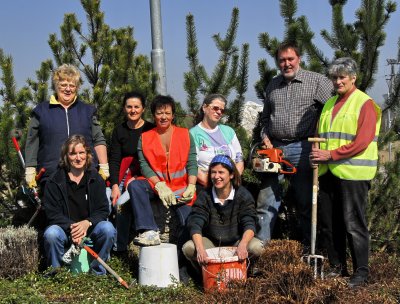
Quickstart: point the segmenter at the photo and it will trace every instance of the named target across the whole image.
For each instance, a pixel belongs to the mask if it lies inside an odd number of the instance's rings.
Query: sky
[[[258,80],[257,61],[266,58],[270,66],[275,66],[274,60],[258,45],[258,35],[265,31],[272,37],[277,37],[280,41],[284,34],[284,24],[280,13],[278,0],[161,0],[161,9],[163,40],[163,46],[165,51],[167,87],[168,93],[185,106],[186,94],[183,88],[183,76],[189,69],[186,53],[186,17],[190,12],[194,17],[197,35],[200,62],[210,75],[217,62],[219,54],[211,37],[218,32],[224,36],[229,25],[233,7],[239,7],[239,25],[236,42],[239,47],[244,43],[250,43],[250,60],[248,89],[245,99],[258,102],[253,84]],[[60,37],[60,28],[65,13],[75,13],[79,21],[85,26],[86,20],[82,6],[78,0],[39,0],[35,1],[14,0],[2,2],[0,13],[0,47],[4,53],[13,57],[14,71],[18,89],[24,86],[28,78],[35,78],[35,71],[39,69],[41,61],[53,58],[48,42],[49,34],[56,33]],[[101,9],[105,14],[105,22],[113,28],[132,26],[134,30],[134,39],[138,42],[136,53],[151,56],[150,0],[101,0]],[[398,49],[397,45],[400,34],[400,5],[398,11],[393,14],[386,28],[387,36],[384,46],[381,51],[375,86],[368,92],[377,102],[382,104],[384,94],[388,92],[387,78],[391,71],[385,59],[397,57]],[[315,35],[314,42],[329,59],[333,57],[332,51],[319,34],[322,29],[331,30],[331,7],[328,0],[297,0],[298,8],[296,16],[305,15]],[[355,12],[362,0],[348,0],[344,10],[345,23],[355,22]]]

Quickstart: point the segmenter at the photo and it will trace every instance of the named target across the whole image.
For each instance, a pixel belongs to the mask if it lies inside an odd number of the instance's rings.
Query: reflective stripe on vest
[[[181,196],[188,184],[188,176],[186,168],[190,150],[190,139],[188,129],[174,126],[173,127],[168,157],[161,143],[159,135],[155,129],[142,133],[142,146],[143,154],[151,168],[161,181],[165,181],[168,186],[177,196]],[[189,205],[193,203],[194,199],[189,203]],[[154,187],[150,182],[151,186]]]
[[[365,102],[371,99],[369,96],[357,89],[350,95],[332,122],[331,118],[334,106],[337,100],[338,96],[334,96],[327,101],[322,111],[319,124],[319,131],[320,137],[327,138],[326,142],[320,144],[320,148],[326,150],[334,150],[340,147],[348,144],[352,142],[357,132],[359,114]],[[356,155],[349,159],[334,161],[330,161],[326,164],[319,165],[319,174],[322,175],[329,170],[336,176],[342,179],[349,180],[370,180],[375,176],[377,168],[378,153],[377,142],[381,120],[381,108],[373,102],[377,116],[375,136],[373,140],[364,151]]]

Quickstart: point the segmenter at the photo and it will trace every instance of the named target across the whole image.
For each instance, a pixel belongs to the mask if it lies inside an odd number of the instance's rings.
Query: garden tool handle
[[[38,181],[40,180],[43,175],[46,171],[46,170],[45,168],[41,168],[35,177],[35,180]]]
[[[316,236],[317,220],[317,210],[318,188],[318,165],[314,165],[313,168],[313,177],[312,198],[312,204],[311,225],[311,255],[315,255]],[[308,141],[313,143],[313,147],[318,148],[320,142],[325,142],[326,140],[325,138],[321,138],[316,137],[312,138],[308,138]]]
[[[86,244],[85,246],[83,242],[79,245],[82,247],[95,259],[111,274],[118,280],[118,282],[126,288],[129,289],[129,287],[126,281],[125,281],[108,265],[106,263],[103,259],[101,259],[99,255],[92,249],[88,246]]]
[[[23,167],[24,169],[25,167],[25,162],[21,152],[20,147],[16,138],[16,137],[13,136],[12,139],[12,141],[16,150],[21,163]]]
[[[308,140],[309,142],[318,143],[322,142],[326,142],[326,138],[314,137],[309,137]]]

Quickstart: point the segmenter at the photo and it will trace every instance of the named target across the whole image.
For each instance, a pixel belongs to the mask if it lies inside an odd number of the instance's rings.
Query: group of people
[[[210,94],[203,100],[195,126],[189,130],[174,125],[175,103],[173,97],[158,95],[150,105],[153,123],[144,120],[143,116],[146,106],[145,96],[135,92],[126,94],[123,101],[124,122],[113,130],[109,155],[109,165],[104,137],[96,118],[95,108],[76,99],[81,75],[73,65],[64,64],[53,73],[55,95],[35,108],[30,122],[25,152],[27,161],[26,180],[30,186],[35,186],[36,169],[46,168],[46,174],[41,180],[48,225],[44,233],[44,245],[48,266],[61,267],[64,251],[71,243],[79,244],[84,236],[90,236],[100,257],[107,261],[112,247],[118,251],[126,251],[133,232],[135,243],[142,246],[158,245],[161,241],[151,201],[159,199],[166,208],[172,208],[180,221],[179,249],[194,266],[207,262],[206,249],[218,246],[236,246],[239,259],[259,256],[270,239],[281,202],[281,176],[274,173],[262,174],[260,191],[256,201],[240,181],[244,166],[242,149],[234,130],[220,122],[228,103],[222,94]],[[270,81],[266,89],[262,121],[262,141],[266,148],[278,147],[283,150],[285,158],[296,166],[298,172],[289,179],[295,202],[302,242],[306,249],[310,244],[312,181],[312,166],[320,165],[320,192],[319,217],[321,245],[327,251],[333,274],[347,276],[346,251],[346,237],[351,252],[354,272],[349,281],[349,286],[357,286],[367,282],[369,272],[368,263],[369,236],[365,218],[365,211],[370,181],[375,175],[377,164],[377,138],[380,126],[381,110],[370,97],[356,88],[357,66],[351,58],[340,58],[334,61],[328,71],[329,77],[302,69],[299,49],[291,43],[282,43],[276,53],[276,61],[281,73]],[[108,221],[109,205],[104,182],[108,178],[110,182],[113,205],[125,190],[129,193],[129,201],[116,218],[115,227]],[[307,139],[318,135],[327,140],[318,148],[311,146]],[[104,274],[106,270],[94,260],[90,266],[95,273]]]

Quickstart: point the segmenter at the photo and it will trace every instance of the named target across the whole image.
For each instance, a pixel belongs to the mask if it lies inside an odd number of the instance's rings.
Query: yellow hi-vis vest
[[[339,96],[334,96],[327,101],[321,113],[319,124],[319,136],[328,140],[320,144],[320,148],[324,150],[334,150],[353,141],[357,131],[359,114],[363,105],[371,98],[360,90],[356,89],[349,97],[332,121],[332,111]],[[375,136],[373,140],[364,151],[348,159],[344,159],[336,161],[331,160],[319,166],[319,175],[322,175],[329,170],[338,178],[346,180],[370,180],[376,175],[378,155],[377,141],[379,133],[381,121],[381,108],[373,101],[377,117]]]

